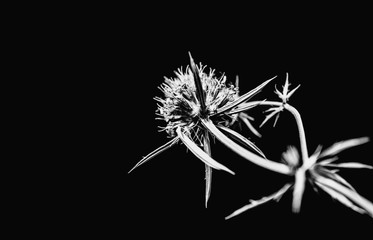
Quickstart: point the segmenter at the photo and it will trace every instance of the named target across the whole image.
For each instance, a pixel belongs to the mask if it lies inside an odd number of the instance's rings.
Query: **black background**
[[[299,215],[291,213],[291,192],[286,193],[279,203],[270,202],[229,220],[224,220],[225,216],[254,199],[271,194],[292,179],[260,168],[237,156],[218,142],[213,145],[212,154],[217,160],[236,172],[236,176],[220,171],[213,171],[212,193],[207,209],[204,205],[204,165],[180,144],[171,148],[129,174],[126,174],[141,158],[167,141],[167,135],[156,128],[164,122],[155,120],[156,103],[152,97],[162,95],[158,87],[163,81],[164,76],[173,77],[176,69],[189,63],[188,50],[192,53],[194,60],[215,69],[217,74],[224,73],[229,81],[234,81],[236,74],[240,79],[240,92],[245,93],[271,77],[279,76],[255,98],[275,100],[274,86],[280,87],[284,82],[286,72],[293,87],[302,84],[289,102],[300,111],[303,119],[310,153],[320,144],[326,147],[337,141],[371,135],[371,86],[372,50],[367,17],[361,8],[329,9],[308,11],[302,6],[292,15],[275,9],[271,13],[262,8],[262,14],[257,14],[254,7],[241,13],[233,9],[214,11],[193,6],[160,12],[128,7],[122,12],[113,8],[91,11],[84,8],[78,12],[76,21],[69,22],[63,34],[56,34],[55,54],[62,57],[51,71],[61,77],[61,89],[65,89],[59,108],[68,114],[58,115],[63,143],[57,147],[60,159],[51,176],[63,169],[63,173],[49,190],[55,192],[44,203],[48,203],[49,209],[46,219],[61,231],[78,230],[83,235],[149,236],[179,238],[183,236],[203,237],[232,236],[251,239],[257,232],[263,237],[275,236],[279,237],[330,236],[348,233],[364,236],[373,225],[370,217],[356,213],[335,201],[321,191],[316,194],[308,184]],[[261,139],[244,132],[272,159],[279,160],[288,145],[298,145],[298,137],[294,120],[288,113],[282,113],[275,129],[271,121],[260,129]],[[341,174],[364,196],[373,202],[372,173],[367,170],[342,170]],[[343,152],[339,161],[356,161],[373,165],[368,153],[372,149],[370,143]],[[257,119],[256,128],[264,118],[263,108],[248,113]],[[59,29],[66,25],[63,21],[54,28]],[[296,235],[299,229],[304,235]]]

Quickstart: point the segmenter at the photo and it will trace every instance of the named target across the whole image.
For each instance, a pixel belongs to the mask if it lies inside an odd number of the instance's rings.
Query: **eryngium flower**
[[[373,166],[356,162],[334,163],[339,158],[335,155],[349,148],[361,145],[369,141],[369,137],[362,137],[338,142],[321,152],[321,146],[319,146],[313,154],[304,161],[303,165],[299,166],[300,162],[300,156],[297,149],[292,146],[288,147],[287,151],[283,153],[282,157],[283,161],[291,167],[295,172],[295,179],[294,183],[287,183],[278,191],[270,195],[257,200],[251,200],[250,203],[242,207],[225,218],[228,219],[238,215],[243,212],[258,206],[272,200],[279,201],[284,193],[293,187],[293,201],[292,206],[293,212],[299,212],[305,187],[305,179],[315,188],[318,187],[335,199],[346,206],[359,213],[368,215],[373,217],[373,203],[363,197],[341,176],[337,174],[340,168],[345,168],[356,169],[360,168],[373,169]]]
[[[195,68],[200,79],[202,89],[201,93],[203,97],[198,97],[198,92],[192,71],[188,65],[184,73],[181,67],[175,73],[177,78],[165,78],[165,82],[159,87],[164,94],[164,98],[155,97],[155,100],[159,102],[157,111],[158,119],[164,120],[167,124],[164,130],[173,138],[176,134],[177,127],[187,128],[192,136],[194,140],[202,140],[203,131],[200,131],[199,119],[211,116],[216,113],[218,109],[232,102],[238,98],[238,88],[231,84],[226,84],[226,76],[217,77],[212,68],[208,73],[204,72],[206,67],[201,64]],[[220,114],[211,118],[214,123],[229,127],[236,121],[238,113],[229,115],[225,114]]]
[[[156,97],[155,100],[159,102],[156,113],[159,119],[166,121],[166,126],[162,127],[172,139],[146,156],[141,159],[129,172],[180,141],[198,158],[205,164],[206,187],[206,205],[210,194],[211,188],[211,184],[212,168],[225,171],[234,174],[231,170],[214,160],[211,156],[210,137],[212,136],[216,138],[239,155],[254,163],[272,170],[287,174],[290,172],[286,165],[273,162],[267,160],[262,152],[249,140],[233,130],[229,128],[239,119],[251,129],[255,135],[259,135],[252,127],[249,122],[252,118],[243,112],[260,104],[257,103],[253,104],[248,101],[256,94],[262,90],[273,78],[269,79],[250,91],[241,96],[238,93],[238,86],[226,83],[226,78],[224,75],[217,77],[212,69],[208,73],[204,72],[206,67],[201,64],[198,67],[189,53],[190,59],[190,67],[188,66],[184,72],[181,68],[175,72],[176,78],[165,78],[165,82],[160,86],[160,90],[164,93],[164,98]],[[230,139],[226,135],[230,136],[235,142]]]

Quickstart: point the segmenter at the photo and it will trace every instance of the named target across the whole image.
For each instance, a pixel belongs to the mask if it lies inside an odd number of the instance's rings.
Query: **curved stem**
[[[251,152],[237,144],[224,134],[213,124],[211,120],[207,119],[202,119],[201,122],[216,138],[232,150],[241,156],[255,164],[262,167],[275,172],[281,173],[287,175],[292,175],[293,173],[292,171],[287,165],[269,160],[255,154]]]
[[[293,115],[296,121],[298,128],[300,143],[302,157],[303,163],[308,160],[308,151],[306,141],[305,133],[302,121],[300,114],[297,110],[297,109],[288,104],[285,104],[284,107],[287,110]]]
[[[308,160],[308,152],[306,140],[305,133],[301,116],[297,109],[287,103],[278,102],[274,101],[254,101],[253,104],[263,105],[276,106],[282,106],[287,110],[293,115],[295,119],[297,124],[300,142],[300,145],[303,163]]]

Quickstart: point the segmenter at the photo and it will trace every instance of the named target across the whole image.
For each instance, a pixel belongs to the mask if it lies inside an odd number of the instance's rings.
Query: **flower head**
[[[206,188],[206,204],[210,194],[212,168],[225,171],[234,174],[231,170],[216,161],[211,157],[210,140],[210,135],[217,138],[234,151],[249,160],[261,165],[266,166],[270,165],[270,169],[282,172],[288,172],[287,166],[276,163],[272,163],[265,159],[264,154],[252,142],[233,130],[229,129],[237,120],[244,122],[252,131],[253,127],[249,123],[250,116],[241,113],[258,105],[248,102],[251,98],[259,92],[274,78],[269,79],[250,91],[241,96],[238,93],[238,86],[226,83],[226,78],[224,75],[217,77],[211,68],[207,73],[205,70],[206,66],[201,65],[197,66],[189,52],[190,60],[190,66],[186,67],[185,71],[181,68],[175,72],[176,78],[166,78],[159,89],[164,93],[164,98],[158,97],[154,97],[158,104],[156,112],[158,119],[166,121],[166,126],[161,130],[165,130],[172,139],[168,142],[141,159],[129,172],[148,161],[155,156],[181,141],[191,152],[205,164]],[[248,149],[255,152],[261,156],[253,155]],[[235,139],[235,142],[225,135],[226,134]],[[254,129],[253,133],[260,136]],[[220,128],[224,133],[217,129]],[[242,146],[236,143],[238,141]]]
[[[232,84],[226,84],[226,78],[224,75],[217,77],[214,70],[210,68],[209,72],[205,72],[206,66],[201,65],[195,66],[191,57],[191,67],[188,66],[184,72],[182,68],[175,72],[177,78],[165,78],[165,82],[159,87],[164,94],[164,98],[156,97],[155,100],[159,102],[157,111],[158,119],[164,120],[167,124],[164,130],[173,138],[176,134],[177,127],[186,127],[192,135],[200,134],[195,138],[200,139],[203,133],[199,131],[198,124],[200,119],[212,116],[218,109],[235,101],[238,97],[237,92],[239,89]],[[214,122],[226,126],[233,124],[237,118],[237,114],[229,115],[221,114],[213,118]],[[198,78],[196,82],[195,78]],[[200,92],[198,89],[200,86]]]
[[[293,89],[289,92],[289,86],[291,85],[288,80],[289,76],[287,72],[286,75],[285,85],[281,86],[283,87],[283,91],[281,93],[275,86],[275,92],[277,95],[282,101],[282,105],[270,108],[267,110],[266,111],[266,112],[270,112],[266,117],[260,126],[261,127],[262,126],[269,120],[273,117],[276,116],[273,127],[274,126],[275,126],[279,118],[280,114],[284,109],[288,102],[290,98],[294,93],[300,86],[300,85]]]
[[[324,191],[344,205],[361,214],[365,213],[373,217],[373,204],[369,201],[357,193],[355,189],[343,178],[337,174],[339,168],[360,168],[373,169],[373,166],[355,162],[351,162],[335,164],[334,162],[337,160],[336,154],[346,149],[363,144],[370,140],[365,137],[338,142],[321,152],[321,145],[316,149],[315,153],[305,160],[302,165],[299,165],[299,153],[295,147],[288,147],[287,151],[282,154],[283,160],[293,169],[295,178],[294,183],[286,183],[281,189],[274,193],[259,200],[251,200],[250,203],[230,214],[226,219],[233,217],[247,210],[265,203],[271,200],[279,200],[286,191],[293,187],[293,212],[299,212],[302,198],[305,186],[305,180],[308,180],[314,187],[316,186]]]

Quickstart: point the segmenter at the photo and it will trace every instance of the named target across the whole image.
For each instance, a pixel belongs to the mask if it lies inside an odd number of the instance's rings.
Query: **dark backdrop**
[[[302,113],[310,154],[320,145],[328,146],[337,141],[371,135],[371,56],[373,52],[364,14],[359,14],[355,19],[342,13],[330,14],[330,9],[325,12],[314,12],[304,16],[302,12],[290,17],[252,17],[253,10],[229,18],[221,14],[205,13],[203,22],[196,15],[176,12],[148,15],[143,12],[130,16],[116,11],[86,19],[75,27],[77,38],[71,42],[74,54],[69,65],[78,70],[71,81],[75,84],[74,91],[79,100],[75,107],[77,137],[72,137],[77,152],[71,160],[80,170],[75,174],[79,181],[72,181],[67,193],[69,225],[86,233],[100,233],[124,236],[173,236],[177,239],[185,235],[197,237],[238,235],[242,238],[253,238],[252,234],[259,232],[264,237],[270,236],[299,238],[309,234],[319,236],[343,233],[365,234],[372,225],[372,219],[348,209],[322,192],[316,193],[307,185],[300,215],[291,213],[291,191],[277,203],[270,202],[227,221],[223,218],[252,199],[258,199],[275,191],[290,179],[260,168],[237,156],[218,142],[211,149],[216,159],[236,172],[235,177],[219,170],[213,172],[212,193],[207,210],[204,205],[204,165],[180,144],[171,148],[131,173],[126,174],[141,158],[167,141],[166,134],[156,128],[164,122],[155,120],[156,103],[152,97],[162,95],[158,88],[164,76],[173,77],[176,69],[189,63],[188,50],[195,60],[226,74],[228,81],[234,81],[236,75],[240,76],[240,92],[245,93],[271,77],[279,76],[255,98],[277,100],[273,90],[283,84],[287,72],[293,87],[302,84],[289,102]],[[262,139],[251,137],[271,159],[279,159],[287,146],[298,144],[296,126],[291,116],[285,113],[281,116],[275,129],[270,122],[261,129]],[[342,170],[341,174],[364,196],[372,201],[372,172],[367,170]],[[373,164],[368,152],[373,148],[368,144],[341,153],[341,161],[356,161]],[[258,122],[263,121],[262,108],[251,112]],[[305,235],[297,236],[294,230],[301,230]]]

